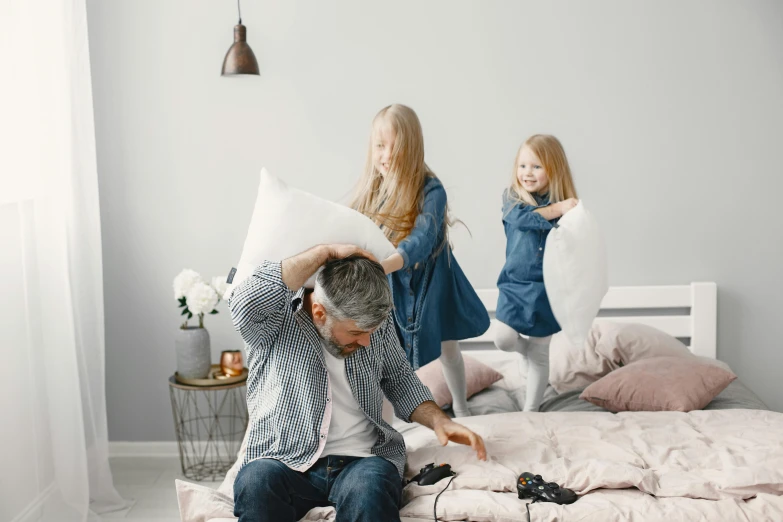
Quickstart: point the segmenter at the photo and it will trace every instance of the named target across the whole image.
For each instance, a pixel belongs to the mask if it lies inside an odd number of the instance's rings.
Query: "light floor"
[[[116,489],[127,500],[132,501],[132,505],[124,511],[105,514],[100,517],[108,522],[118,518],[129,522],[180,522],[174,479],[190,480],[182,476],[179,459],[167,457],[116,457],[109,459]],[[217,488],[221,482],[198,482],[209,487]]]

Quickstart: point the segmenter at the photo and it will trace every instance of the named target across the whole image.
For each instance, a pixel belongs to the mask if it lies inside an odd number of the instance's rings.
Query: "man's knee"
[[[375,502],[389,500],[398,505],[401,497],[402,484],[396,467],[388,461],[380,457],[367,457],[356,463],[356,467],[342,483],[338,495],[343,498],[352,498],[366,505],[371,505]]]
[[[243,494],[249,494],[253,496],[263,496],[272,492],[277,486],[284,485],[287,471],[286,465],[274,459],[259,459],[246,464],[240,471],[236,478],[234,485],[234,494],[236,498]]]

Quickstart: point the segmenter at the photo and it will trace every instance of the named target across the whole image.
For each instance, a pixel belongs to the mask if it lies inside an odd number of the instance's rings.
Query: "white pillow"
[[[236,274],[225,295],[226,300],[235,286],[251,275],[254,269],[264,261],[280,261],[302,252],[318,244],[354,244],[370,252],[380,261],[394,253],[396,249],[372,220],[352,209],[289,186],[262,168],[256,202]],[[315,280],[315,275],[304,285],[312,289]]]
[[[601,302],[608,289],[608,281],[605,243],[596,219],[586,210],[581,200],[576,207],[562,217],[557,228],[551,230],[547,238],[543,262],[543,273],[545,286],[550,304],[554,315],[570,342],[578,346],[582,345],[600,308]]]

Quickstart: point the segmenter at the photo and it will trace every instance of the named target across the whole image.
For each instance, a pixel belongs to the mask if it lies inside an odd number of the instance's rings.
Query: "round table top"
[[[174,375],[169,376],[169,386],[175,388],[186,390],[203,391],[217,391],[231,389],[241,387],[246,385],[246,379],[241,381],[227,384],[219,384],[211,386],[199,386],[184,384],[177,381]]]

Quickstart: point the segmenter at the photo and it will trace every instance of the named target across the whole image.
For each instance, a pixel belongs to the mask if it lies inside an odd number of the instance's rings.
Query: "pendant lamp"
[[[241,11],[239,0],[237,0],[238,13],[239,19],[238,23],[234,28],[234,42],[229,49],[224,59],[221,76],[237,75],[259,75],[259,69],[257,60],[252,50],[246,40],[246,27],[242,24]]]

